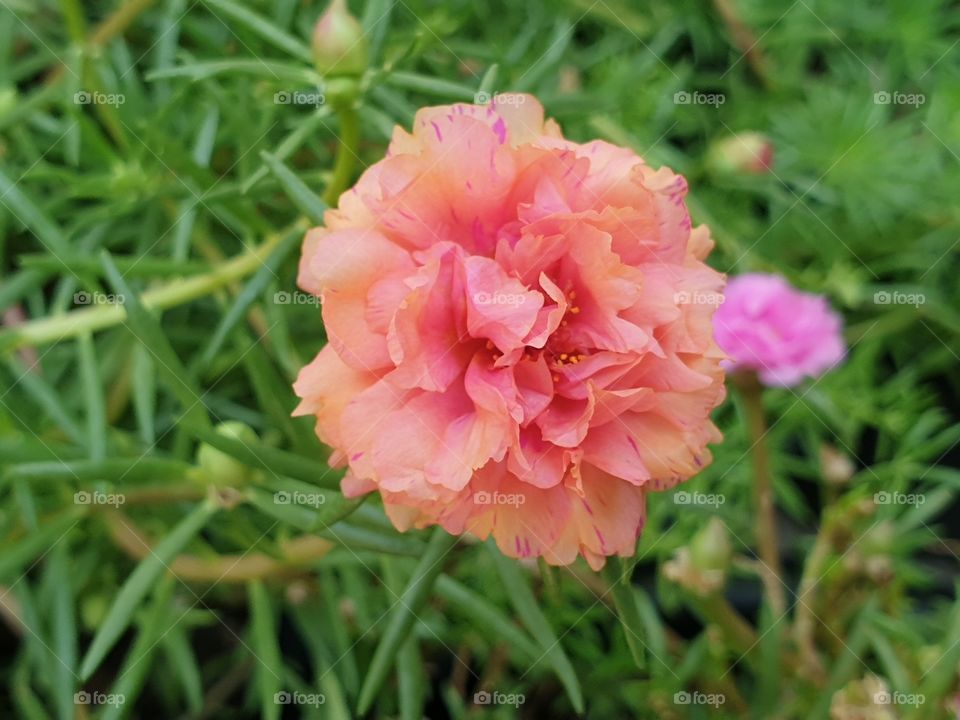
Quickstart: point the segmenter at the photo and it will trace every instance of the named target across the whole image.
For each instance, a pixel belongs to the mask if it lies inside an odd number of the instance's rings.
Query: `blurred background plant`
[[[3,717],[452,717],[574,717],[939,718],[956,712],[960,642],[958,509],[960,304],[957,195],[960,190],[960,8],[946,0],[829,2],[546,0],[524,2],[375,0],[348,3],[363,28],[368,69],[358,78],[352,55],[325,79],[314,70],[310,36],[324,6],[310,0],[135,0],[104,2],[6,0],[0,7],[0,354],[0,590]],[[798,387],[763,393],[785,613],[761,583],[747,408],[735,393],[716,416],[726,438],[709,469],[674,492],[653,497],[637,556],[596,575],[581,564],[561,570],[506,561],[483,544],[392,530],[376,500],[346,501],[306,418],[290,418],[295,371],[324,343],[316,302],[295,290],[296,248],[339,188],[382,154],[394,123],[408,126],[418,106],[534,91],[572,139],[607,138],[688,176],[694,220],[709,223],[719,245],[710,262],[723,272],[776,271],[802,289],[826,294],[847,319],[848,360],[834,372]]]

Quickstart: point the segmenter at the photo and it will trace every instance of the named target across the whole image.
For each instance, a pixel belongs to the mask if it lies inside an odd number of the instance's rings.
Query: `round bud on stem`
[[[355,17],[351,15],[344,0],[332,0],[331,4],[318,20],[312,35],[312,46],[315,68],[324,76],[357,76],[363,73],[368,64],[368,43],[362,27]]]
[[[842,486],[847,484],[856,472],[856,467],[851,459],[831,445],[823,444],[820,449],[820,464],[822,476],[827,483],[837,486]]]
[[[663,569],[665,577],[701,597],[707,597],[719,593],[725,585],[728,571],[732,562],[733,552],[726,527],[719,518],[714,517],[694,537],[688,546],[680,548],[671,559],[664,564]]]
[[[253,470],[233,457],[206,443],[202,443],[197,452],[197,464],[203,473],[207,481],[215,485],[227,485],[236,486],[244,484],[250,477]],[[245,444],[258,442],[258,438],[255,432],[248,426],[243,423],[234,421],[230,421],[219,424],[215,429],[216,433],[232,440],[237,440]]]
[[[733,552],[727,529],[723,521],[716,517],[712,517],[704,528],[698,531],[690,543],[691,557],[694,567],[703,572],[714,572],[726,574],[732,562]]]
[[[706,161],[709,169],[715,173],[724,174],[736,173],[757,174],[769,173],[773,164],[774,146],[768,137],[758,132],[744,132],[713,142],[709,148]]]

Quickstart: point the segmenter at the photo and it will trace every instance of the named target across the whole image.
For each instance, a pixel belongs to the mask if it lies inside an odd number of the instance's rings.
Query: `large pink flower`
[[[611,554],[632,555],[645,518],[645,493],[674,486],[711,462],[707,443],[721,439],[708,413],[724,399],[722,355],[712,339],[713,304],[684,302],[684,298],[718,296],[724,278],[701,262],[713,246],[706,227],[691,229],[683,178],[666,169],[655,171],[629,150],[598,141],[580,145],[565,139],[532,96],[512,95],[486,106],[463,104],[423,109],[417,114],[412,135],[397,127],[385,159],[371,166],[304,241],[298,282],[320,298],[329,343],[301,373],[294,388],[302,400],[296,414],[316,414],[318,436],[335,449],[331,462],[349,465],[342,487],[349,496],[379,490],[391,520],[400,529],[439,524],[453,534],[493,535],[503,553],[568,565],[581,553],[595,569]]]
[[[807,377],[816,377],[840,362],[845,354],[841,317],[832,310],[824,296],[800,292],[778,275],[751,273],[732,278],[728,285],[724,302],[715,317],[716,337],[720,347],[730,356],[729,368],[754,370],[765,385],[790,387],[797,384]]]

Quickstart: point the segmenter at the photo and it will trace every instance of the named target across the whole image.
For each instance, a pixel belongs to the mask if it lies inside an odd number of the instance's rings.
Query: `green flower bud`
[[[202,443],[197,452],[197,463],[205,479],[215,485],[241,485],[250,479],[253,469],[233,457],[206,443]],[[220,424],[214,429],[219,435],[246,443],[258,443],[258,436],[250,427],[243,423],[235,421],[229,421]]]
[[[332,0],[330,5],[317,22],[312,35],[312,49],[316,69],[324,76],[336,76],[340,75],[357,76],[364,72],[368,63],[368,43],[360,23],[349,13],[345,0]]]
[[[721,520],[715,517],[694,536],[688,547],[680,547],[672,558],[663,564],[663,572],[665,577],[701,597],[708,597],[721,591],[726,583],[727,574],[732,562],[733,552],[726,527]]]
[[[741,173],[762,174],[769,172],[772,166],[774,150],[772,142],[763,134],[756,132],[744,132],[713,142],[708,151],[706,161],[707,167],[712,171],[719,174]]]
[[[708,523],[695,535],[690,544],[691,558],[694,567],[701,571],[709,572],[714,571],[725,573],[731,565],[733,553],[726,526],[718,517],[712,517]]]

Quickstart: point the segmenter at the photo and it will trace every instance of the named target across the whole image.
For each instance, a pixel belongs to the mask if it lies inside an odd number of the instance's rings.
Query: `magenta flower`
[[[819,376],[842,360],[846,350],[842,335],[842,317],[831,309],[824,296],[798,291],[780,276],[753,273],[731,278],[726,288],[725,300],[714,317],[716,342],[730,358],[725,365],[730,370],[748,369],[755,371],[763,383],[770,386],[792,387],[807,377]]]

